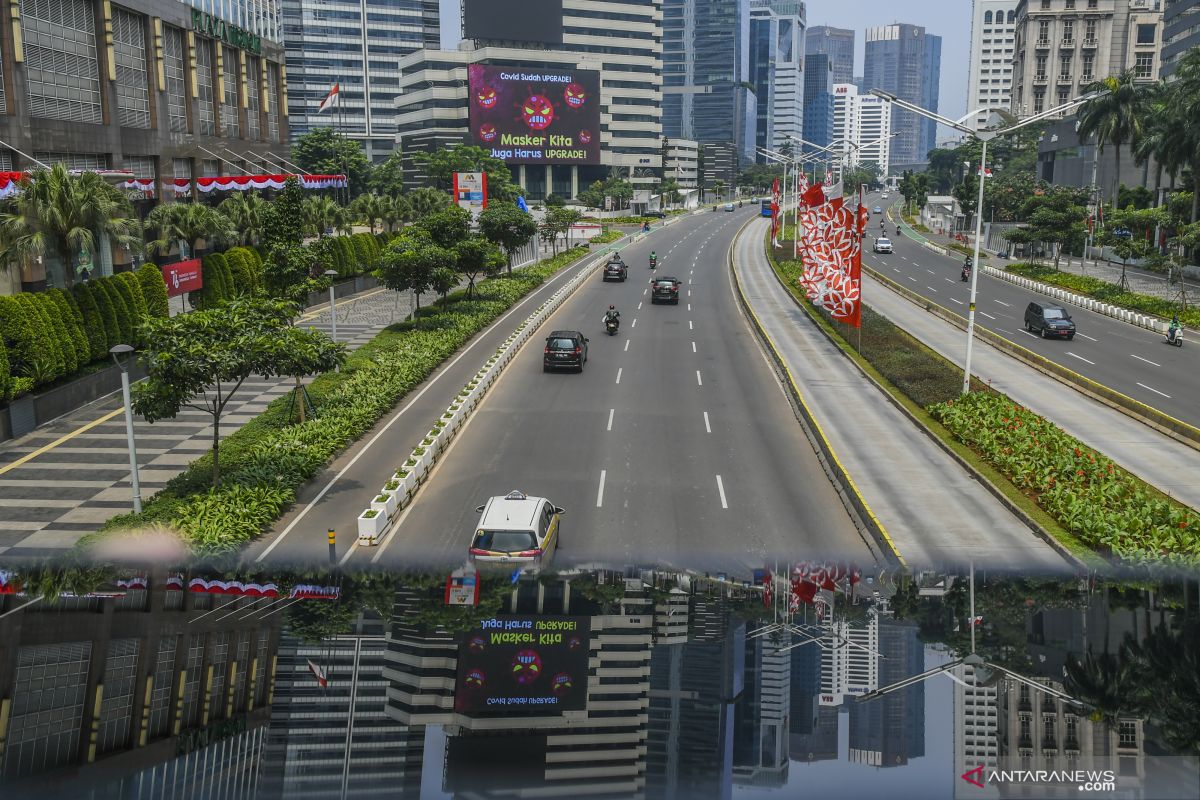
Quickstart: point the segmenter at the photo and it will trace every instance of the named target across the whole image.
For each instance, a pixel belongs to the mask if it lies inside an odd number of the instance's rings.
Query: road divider
[[[395,471],[385,482],[379,496],[387,495],[391,502],[373,503],[358,516],[358,545],[369,546],[378,544],[398,519],[401,511],[411,504],[438,460],[516,354],[541,326],[606,260],[608,253],[602,253],[583,266],[577,273],[525,318],[467,382],[427,434]]]

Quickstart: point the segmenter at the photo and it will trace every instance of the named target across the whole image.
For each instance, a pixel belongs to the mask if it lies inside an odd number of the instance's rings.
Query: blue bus
[[[772,200],[768,198],[761,201],[761,216],[766,217],[772,217]]]

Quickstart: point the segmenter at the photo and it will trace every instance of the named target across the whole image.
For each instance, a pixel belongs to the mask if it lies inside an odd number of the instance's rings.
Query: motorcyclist
[[[650,268],[653,269],[657,266],[657,259],[656,252],[652,251],[649,257]]]
[[[1179,321],[1178,315],[1174,315],[1171,321],[1168,331],[1168,341],[1174,342],[1181,329],[1181,325]]]
[[[620,315],[619,311],[616,310],[615,305],[610,305],[604,317],[604,322],[606,327],[610,321],[619,323]]]
[[[964,281],[970,277],[973,264],[972,256],[966,256],[962,268],[962,277]]]
[[[642,231],[645,232],[649,232],[650,230],[650,226],[649,222],[644,222],[643,225]]]

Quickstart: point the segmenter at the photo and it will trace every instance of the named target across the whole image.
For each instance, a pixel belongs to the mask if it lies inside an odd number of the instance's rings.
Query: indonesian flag
[[[779,247],[780,245],[778,238],[780,226],[780,204],[781,200],[780,181],[778,177],[774,179],[772,187],[772,199],[771,203],[772,221],[772,234],[774,246]]]
[[[309,671],[313,674],[321,688],[326,688],[328,684],[327,674],[316,664],[310,659],[307,662]]]
[[[319,114],[334,106],[340,102],[340,83],[335,83],[327,95],[320,104],[317,113]]]
[[[797,186],[799,194],[803,194],[809,190],[809,184],[806,172],[802,172],[798,175],[797,182]]]
[[[991,178],[993,174],[991,169],[986,167],[981,167],[978,171],[978,176],[987,178]]]

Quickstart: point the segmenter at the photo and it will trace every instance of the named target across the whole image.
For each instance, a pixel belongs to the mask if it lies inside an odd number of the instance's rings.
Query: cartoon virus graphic
[[[578,136],[579,140],[582,144],[587,144],[591,142],[592,138],[592,134],[587,130],[585,129],[580,131]]]
[[[476,635],[471,638],[468,643],[468,648],[471,653],[476,654],[483,652],[486,646],[486,639],[482,636]]]
[[[542,670],[542,661],[540,655],[534,650],[521,650],[513,657],[512,666],[512,675],[517,684],[524,686],[532,684],[540,677]]]
[[[494,125],[490,123],[485,123],[480,126],[478,133],[480,140],[486,142],[492,142],[497,138],[498,134]]]
[[[569,83],[564,90],[564,99],[568,106],[574,109],[582,108],[585,103],[587,98],[586,89],[577,83]]]
[[[476,93],[476,101],[480,108],[487,109],[491,109],[496,105],[498,98],[495,88],[485,86],[480,88]]]
[[[554,118],[554,109],[548,98],[542,95],[530,95],[522,107],[522,113],[526,124],[530,129],[540,131],[550,126]]]
[[[464,688],[471,690],[482,690],[486,682],[486,675],[482,669],[478,668],[471,668],[464,677]]]
[[[560,698],[569,694],[573,688],[573,679],[570,674],[563,672],[555,674],[551,682],[551,691],[553,695]]]
[[[571,636],[568,641],[568,647],[570,651],[575,651],[582,647],[582,639],[578,636]],[[584,140],[585,142],[588,140]],[[581,137],[582,140],[582,134]]]

